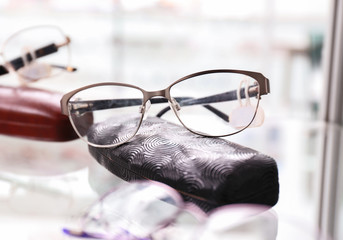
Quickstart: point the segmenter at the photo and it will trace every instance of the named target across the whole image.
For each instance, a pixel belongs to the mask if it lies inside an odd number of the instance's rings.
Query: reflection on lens
[[[194,132],[212,136],[223,136],[233,134],[238,132],[249,126],[252,122],[255,116],[258,105],[259,97],[259,86],[256,80],[243,74],[223,72],[219,73],[217,72],[196,76],[182,81],[172,86],[170,90],[171,97],[176,100],[178,104],[176,112],[181,122],[188,128]]]
[[[160,183],[144,182],[137,182],[128,184],[106,195],[95,205],[91,209],[86,216],[82,228],[83,232],[101,234],[104,236],[115,238],[121,236],[127,236],[131,235],[138,238],[144,238],[149,236],[156,231],[172,222],[179,212],[182,207],[182,201],[180,196],[172,189]]]
[[[141,109],[143,98],[143,94],[139,89],[128,87],[113,85],[101,85],[96,87],[88,88],[78,92],[70,98],[68,105],[71,121],[77,133],[90,144],[96,146],[111,146],[125,142],[134,136],[134,135],[138,129],[142,116]]]

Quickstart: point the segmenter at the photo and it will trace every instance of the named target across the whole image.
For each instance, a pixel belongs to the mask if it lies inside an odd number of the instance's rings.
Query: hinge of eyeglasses
[[[175,110],[180,111],[181,109],[180,104],[173,98],[172,97],[171,102]]]
[[[143,114],[147,111],[148,111],[151,106],[151,102],[149,99],[147,102],[139,107],[139,113]]]
[[[92,103],[71,103],[69,106],[69,111],[72,112],[78,116],[80,116],[88,111],[92,110],[90,109],[95,105]]]
[[[248,91],[249,95],[250,96],[254,96],[255,94],[256,98],[260,98],[259,90],[259,86],[257,85],[256,85],[249,87]]]

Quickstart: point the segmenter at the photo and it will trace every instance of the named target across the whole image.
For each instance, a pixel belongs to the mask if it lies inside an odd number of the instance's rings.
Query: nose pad
[[[140,106],[139,109],[139,113],[144,114],[150,109],[151,105],[151,103],[149,99],[145,104]]]
[[[171,98],[171,101],[169,103],[170,106],[174,111],[178,116],[180,114],[178,113],[181,109],[181,107],[177,101],[173,98]]]
[[[172,99],[172,105],[174,109],[178,111],[181,110],[181,107],[177,101],[173,98]]]
[[[237,90],[237,99],[239,103],[239,106],[234,109],[230,114],[229,117],[229,121],[231,126],[237,129],[241,129],[249,125],[249,127],[258,127],[262,125],[264,121],[264,112],[261,106],[258,106],[251,104],[249,94],[249,85],[247,80],[242,80],[240,83],[239,87]],[[245,105],[243,102],[241,96],[241,90],[244,85],[245,101]],[[251,122],[252,118],[254,120]]]

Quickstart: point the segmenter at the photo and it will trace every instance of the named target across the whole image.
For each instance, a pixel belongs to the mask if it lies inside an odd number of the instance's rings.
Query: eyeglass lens
[[[148,237],[157,230],[164,227],[173,221],[182,207],[182,200],[180,196],[162,185],[156,184],[152,184],[148,182],[138,182],[125,185],[114,191],[106,195],[96,204],[92,207],[83,220],[82,232],[101,236],[105,239],[144,239]],[[123,236],[132,236],[132,238],[126,238]]]
[[[133,137],[138,129],[142,114],[140,108],[143,102],[143,93],[139,90],[134,88],[112,85],[104,85],[86,89],[77,93],[69,100],[70,114],[71,121],[78,133],[89,142],[93,144],[104,145],[112,145],[124,142]],[[105,137],[104,134],[105,134],[111,133],[111,138]]]
[[[248,126],[254,118],[258,106],[259,96],[259,91],[258,82],[254,79],[245,75],[234,73],[215,73],[199,75],[180,82],[172,86],[169,93],[174,97],[178,105],[177,115],[182,123],[191,130],[197,133],[213,136],[220,136],[233,134]],[[182,96],[187,98],[185,99],[179,98],[176,96]]]

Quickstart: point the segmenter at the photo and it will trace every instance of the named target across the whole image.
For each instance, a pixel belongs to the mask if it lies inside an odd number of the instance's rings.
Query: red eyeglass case
[[[247,203],[260,204],[272,206],[278,202],[279,190],[278,171],[276,162],[273,158],[254,150],[228,141],[220,138],[210,138],[198,136],[191,133],[182,127],[156,117],[144,119],[138,134],[129,142],[114,148],[101,148],[89,146],[90,153],[97,161],[115,175],[127,181],[142,180],[153,180],[165,183],[179,191],[186,201],[194,202],[206,212],[223,205],[238,203]],[[106,138],[113,139],[113,134],[121,128],[116,125],[115,130],[110,120],[95,127],[88,136],[92,142],[97,142],[97,138],[102,139]]]
[[[62,94],[56,92],[40,89],[28,87],[20,87],[0,86],[0,134],[30,139],[45,141],[56,141],[56,142],[73,140],[73,139],[79,138],[73,129],[67,116],[61,114],[60,101]]]

